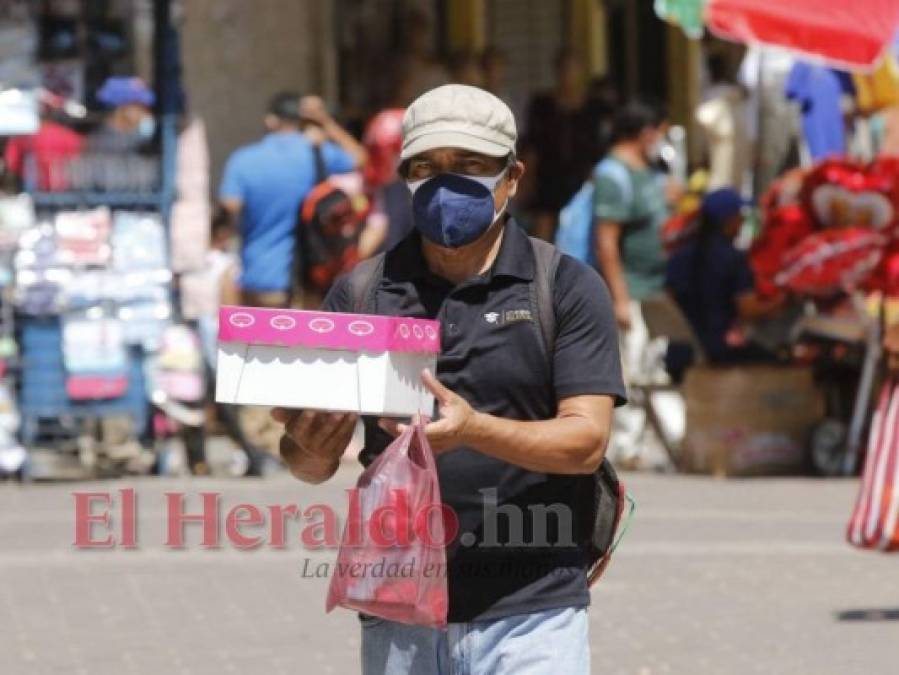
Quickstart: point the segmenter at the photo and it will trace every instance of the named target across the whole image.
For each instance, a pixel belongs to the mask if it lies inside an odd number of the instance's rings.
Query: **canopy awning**
[[[708,0],[705,9],[705,23],[711,31],[722,38],[749,44],[762,44],[783,47],[846,69],[868,69],[876,65],[885,48],[891,43],[899,26],[899,0]]]

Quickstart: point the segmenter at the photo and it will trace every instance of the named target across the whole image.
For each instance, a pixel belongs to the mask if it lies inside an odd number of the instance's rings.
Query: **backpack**
[[[297,245],[298,275],[300,283],[304,288],[325,294],[338,276],[351,270],[358,260],[358,244],[362,222],[349,195],[327,179],[323,155],[320,146],[313,146],[316,170],[316,184],[301,204],[298,221]]]
[[[611,463],[605,457],[593,477],[592,492],[584,497],[590,500],[594,516],[590,532],[583,533],[583,539],[588,552],[588,585],[592,586],[599,579],[606,568],[617,544],[616,534],[629,498]],[[535,277],[529,288],[529,294],[532,311],[537,318],[544,350],[547,357],[555,352],[556,323],[553,305],[553,286],[561,254],[555,247],[539,239],[530,238],[536,264]],[[353,314],[376,314],[376,292],[383,273],[386,254],[381,253],[358,264],[348,277],[348,282]]]
[[[600,176],[607,177],[614,181],[618,186],[626,200],[632,199],[633,190],[629,176],[620,162],[606,158],[597,164],[590,180],[586,181],[561,210],[559,214],[559,221],[554,244],[562,252],[594,268],[598,267],[594,237],[595,229],[595,213],[594,204],[595,192],[594,179]]]

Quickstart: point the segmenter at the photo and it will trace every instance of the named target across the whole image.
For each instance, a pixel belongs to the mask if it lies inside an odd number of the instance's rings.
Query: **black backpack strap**
[[[600,579],[611,558],[616,532],[624,510],[625,496],[624,488],[609,460],[604,458],[600,466],[594,474],[589,493],[583,496],[591,506],[593,517],[589,531],[582,534],[586,539],[589,566],[588,581],[590,587]],[[554,283],[561,255],[555,247],[542,240],[531,238],[535,262],[535,274],[530,291],[532,308],[537,314],[537,318],[550,367],[552,363],[556,337],[556,318],[553,300]]]
[[[386,253],[382,253],[358,263],[349,275],[348,280],[350,295],[352,304],[351,312],[361,314],[376,314],[376,291],[383,274]]]
[[[542,240],[531,237],[530,240],[534,256],[535,266],[534,280],[530,286],[530,291],[532,308],[536,315],[546,355],[551,368],[553,358],[556,335],[556,319],[554,307],[554,287],[556,274],[561,257],[561,253],[552,245]]]
[[[324,181],[328,176],[327,170],[321,145],[313,143],[312,148],[314,159],[316,179],[314,184],[318,184]]]

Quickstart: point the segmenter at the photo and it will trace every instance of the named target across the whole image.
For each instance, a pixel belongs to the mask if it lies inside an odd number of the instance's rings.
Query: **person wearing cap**
[[[369,674],[477,672],[585,675],[590,672],[587,615],[589,600],[583,539],[573,531],[593,518],[592,485],[609,437],[613,408],[624,396],[614,315],[607,288],[595,269],[562,255],[551,283],[555,332],[553,345],[546,345],[532,301],[541,249],[507,213],[525,168],[515,155],[517,132],[512,112],[499,98],[478,88],[454,84],[435,88],[414,101],[404,115],[400,171],[411,194],[414,231],[386,254],[369,303],[376,313],[439,320],[442,350],[434,373],[424,372],[421,379],[437,400],[437,416],[424,428],[436,456],[442,500],[459,518],[459,535],[448,545],[449,629],[444,631],[362,616],[362,671]],[[293,475],[316,484],[333,476],[357,422],[354,415],[275,409],[272,416],[286,427],[280,450]],[[365,419],[365,443],[359,459],[367,466],[404,426],[395,420]],[[328,311],[354,311],[352,276],[337,281],[324,304]]]
[[[243,304],[258,306],[285,307],[291,303],[298,210],[305,197],[319,181],[315,146],[319,148],[325,176],[349,172],[365,163],[366,153],[363,147],[331,117],[321,99],[316,96],[301,97],[293,92],[280,92],[272,98],[264,122],[268,132],[261,140],[236,150],[227,161],[219,190],[220,205],[235,225],[241,239],[241,272],[239,280]]]
[[[774,316],[784,307],[785,295],[763,298],[756,292],[753,274],[745,253],[737,249],[733,243],[743,224],[743,210],[747,203],[733,188],[721,188],[707,194],[701,203],[698,231],[694,237],[672,256],[667,265],[666,286],[692,326],[710,363],[725,364],[771,359],[772,355],[758,347],[742,342],[738,329],[740,325]]]
[[[97,101],[109,109],[102,126],[88,136],[87,151],[93,154],[124,154],[137,152],[152,140],[155,130],[155,120],[152,110],[155,100],[155,95],[139,77],[127,77],[115,76],[107,79],[96,94]]]

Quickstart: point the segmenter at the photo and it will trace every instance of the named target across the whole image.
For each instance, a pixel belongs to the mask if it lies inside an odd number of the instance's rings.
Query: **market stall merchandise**
[[[15,136],[15,130],[5,130],[9,174],[5,183],[17,185],[21,193],[0,200],[0,278],[8,278],[5,306],[18,317],[13,329],[22,355],[9,371],[16,376],[22,440],[28,449],[71,450],[90,464],[113,436],[122,440],[106,456],[119,466],[145,470],[153,429],[149,423],[156,383],[155,356],[164,345],[164,334],[177,320],[168,232],[174,189],[176,118],[178,110],[178,50],[165,48],[172,35],[168,1],[129,9],[129,3],[77,5],[17,3],[14,39],[34,47],[17,51],[23,59],[16,78],[4,80],[21,92],[35,92],[30,136]],[[129,21],[153,23],[152,61],[156,78],[151,90],[137,76],[119,77],[135,68],[138,39]],[[143,121],[153,123],[132,130],[112,124],[118,109],[132,102],[121,97],[140,91]],[[21,470],[37,477],[53,475],[27,461]],[[110,434],[100,428],[115,420],[120,433]]]
[[[899,291],[896,245],[899,234],[899,173],[894,160],[880,160],[867,164],[836,157],[802,171],[793,171],[774,184],[762,200],[762,230],[750,253],[759,292],[768,295],[786,290],[805,302],[805,316],[794,326],[793,335],[806,359],[816,364],[819,384],[828,392],[828,417],[812,435],[812,457],[818,471],[829,474],[853,474],[861,455],[880,355],[880,338],[884,303],[877,303],[873,315],[865,298],[895,297]]]
[[[23,418],[22,438],[26,444],[37,444],[43,432],[52,433],[61,417],[84,418],[124,414],[132,417],[135,438],[145,432],[148,408],[143,369],[144,355],[157,349],[162,332],[173,316],[169,284],[172,276],[165,266],[165,240],[161,218],[154,213],[121,211],[101,207],[85,210],[61,210],[22,231],[14,261],[16,279],[14,301],[19,314],[22,352],[20,405]]]

